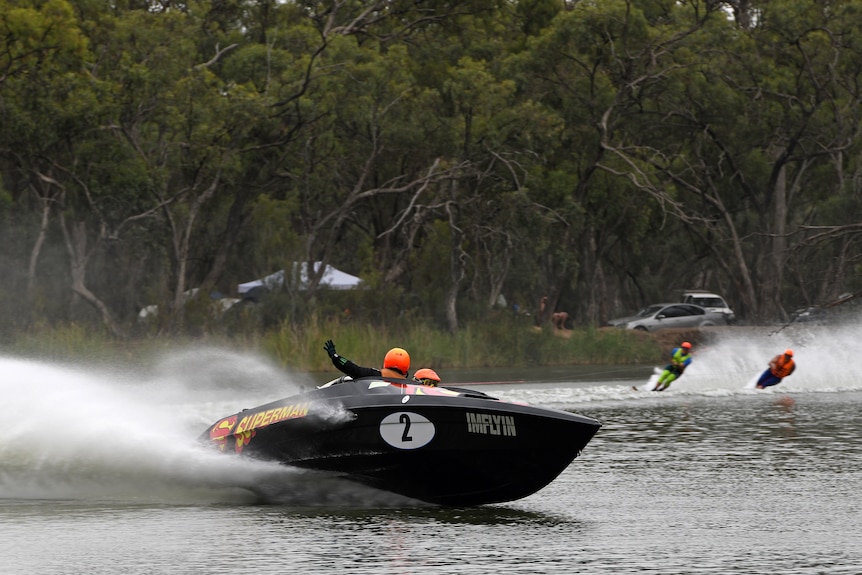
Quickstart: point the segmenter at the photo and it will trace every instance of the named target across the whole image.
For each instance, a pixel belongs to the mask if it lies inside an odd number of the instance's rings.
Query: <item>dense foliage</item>
[[[780,319],[797,306],[828,302],[860,288],[862,23],[860,2],[824,0],[292,0],[117,0],[5,0],[0,7],[0,322],[4,333],[71,322],[102,324],[117,336],[131,334],[142,306],[161,305],[155,329],[182,332],[219,325],[256,329],[342,315],[369,323],[411,322],[456,331],[516,305],[535,314],[540,296],[550,296],[547,311],[566,310],[576,325],[595,325],[651,302],[675,299],[684,287],[721,291],[745,322]],[[207,297],[189,299],[186,292],[236,294],[236,285],[298,262],[325,262],[363,278],[369,289],[344,294],[318,289],[319,276],[301,291],[290,283],[264,302],[212,321]]]

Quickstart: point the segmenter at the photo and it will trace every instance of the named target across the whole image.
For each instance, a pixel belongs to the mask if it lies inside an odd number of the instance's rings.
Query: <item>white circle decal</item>
[[[427,445],[433,438],[435,434],[435,428],[433,423],[423,416],[412,412],[396,412],[385,417],[380,424],[380,434],[384,441],[394,447],[401,449],[415,449]]]

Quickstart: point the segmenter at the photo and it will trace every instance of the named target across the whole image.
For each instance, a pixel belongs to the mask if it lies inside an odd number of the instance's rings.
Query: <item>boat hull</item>
[[[299,467],[331,472],[370,486],[434,504],[457,506],[485,504],[516,500],[532,494],[549,484],[574,460],[601,426],[598,421],[568,412],[500,401],[481,393],[466,390],[415,386],[399,380],[361,379],[322,388],[229,416],[212,425],[201,437],[227,452],[277,461]]]

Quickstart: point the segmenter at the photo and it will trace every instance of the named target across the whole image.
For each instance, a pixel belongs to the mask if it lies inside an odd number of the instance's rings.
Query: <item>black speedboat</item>
[[[221,418],[201,435],[201,439],[225,452],[278,461],[292,466],[332,472],[354,481],[411,498],[440,505],[462,506],[511,501],[531,495],[553,481],[580,453],[600,427],[599,421],[564,411],[502,401],[471,389],[420,386],[401,379],[373,378],[351,379],[344,377],[309,391]]]

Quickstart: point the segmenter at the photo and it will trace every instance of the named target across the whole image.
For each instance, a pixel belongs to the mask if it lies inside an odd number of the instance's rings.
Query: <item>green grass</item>
[[[307,327],[301,331],[285,327],[262,338],[261,345],[263,351],[284,365],[307,371],[323,371],[334,370],[322,346],[328,338],[334,341],[340,354],[361,365],[378,366],[385,352],[392,347],[403,347],[410,353],[413,369],[425,366],[436,368],[497,367],[519,367],[561,365],[622,364],[656,363],[664,352],[652,338],[625,330],[583,328],[560,333],[547,329],[539,330],[528,323],[511,321],[467,325],[455,334],[439,330],[426,329],[418,325],[403,327],[394,332],[364,325],[332,321]]]
[[[446,331],[426,328],[420,323],[385,329],[359,323],[312,319],[300,327],[286,323],[266,333],[237,336],[163,337],[151,336],[118,341],[104,331],[73,324],[57,327],[34,329],[7,339],[5,353],[45,360],[74,361],[145,362],[153,357],[182,347],[206,345],[263,354],[285,367],[308,372],[335,371],[323,347],[325,340],[333,339],[340,354],[361,365],[378,367],[386,351],[392,347],[403,347],[411,354],[412,368],[526,367],[537,366],[646,364],[660,362],[665,350],[651,337],[625,330],[584,328],[561,332],[533,327],[529,319],[513,317],[469,324],[453,334]]]

